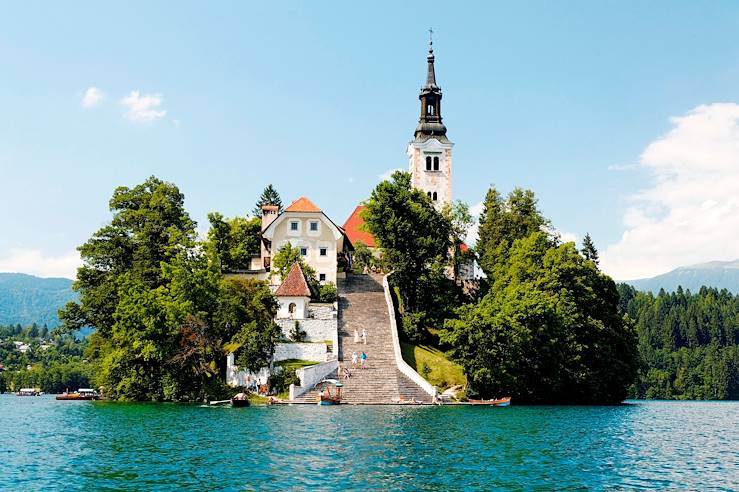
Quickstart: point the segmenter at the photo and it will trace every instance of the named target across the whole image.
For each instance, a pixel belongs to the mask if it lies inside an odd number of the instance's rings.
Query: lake
[[[56,402],[52,396],[22,398],[0,394],[0,489],[36,490],[53,488],[74,489],[159,490],[185,489],[218,490],[268,489],[412,489],[416,490],[563,489],[664,488],[703,490],[737,490],[739,486],[739,402],[641,402],[609,407],[538,407],[514,406],[507,408],[457,407],[352,407],[280,406],[237,409],[171,404],[134,404],[110,402]]]

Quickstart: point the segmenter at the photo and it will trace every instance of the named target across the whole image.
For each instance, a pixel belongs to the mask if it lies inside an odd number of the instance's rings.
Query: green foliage
[[[90,336],[87,356],[93,364],[95,384],[103,386],[107,395],[114,398],[137,400],[201,400],[224,393],[225,351],[231,346],[244,366],[254,370],[269,363],[279,329],[273,322],[277,303],[265,283],[223,278],[221,272],[223,254],[234,265],[246,254],[240,249],[251,235],[252,220],[236,219],[225,221],[217,214],[212,214],[212,235],[205,247],[195,242],[195,226],[183,208],[184,198],[175,185],[152,178],[134,188],[118,188],[111,201],[112,221],[80,248],[84,264],[79,270],[75,287],[80,293],[80,301],[69,305],[61,314],[67,331],[93,325],[97,330]]]
[[[318,301],[325,303],[332,303],[337,301],[338,297],[338,291],[336,286],[332,283],[327,283],[319,286],[319,294]]]
[[[486,194],[483,211],[479,218],[479,237],[475,248],[478,255],[481,268],[489,279],[494,279],[497,265],[505,265],[509,249],[516,240],[525,238],[550,226],[550,222],[542,215],[537,206],[537,199],[532,191],[516,188],[504,199],[495,187],[491,187]]]
[[[279,194],[271,183],[263,191],[258,200],[252,212],[254,217],[262,217],[262,206],[267,205],[274,205],[279,206],[278,213],[283,211],[282,202]]]
[[[84,340],[79,340],[72,336],[54,333],[42,338],[43,329],[38,333],[38,327],[31,326],[24,329],[14,326],[0,326],[0,361],[5,367],[5,371],[0,371],[0,391],[16,391],[23,387],[34,387],[49,393],[58,393],[68,389],[76,390],[81,387],[90,387],[93,367],[81,357],[88,343]],[[13,342],[22,341],[29,345],[30,349],[25,353],[20,352]]]
[[[314,286],[318,285],[315,270],[306,263],[299,247],[294,247],[288,242],[280,248],[273,258],[273,268],[279,273],[281,282],[285,280],[290,270],[295,263],[299,263],[310,285]]]
[[[301,342],[305,341],[307,334],[304,330],[301,329],[300,322],[295,319],[293,328],[289,331],[289,337],[290,341],[295,342]]]
[[[727,291],[703,287],[696,295],[679,288],[673,293],[661,292],[657,295],[637,291],[629,285],[619,283],[620,309],[635,321],[639,343],[640,365],[638,377],[631,391],[631,396],[637,398],[681,399],[739,399],[739,296],[731,294]]]
[[[464,222],[463,206],[458,205],[456,211],[450,210],[446,215],[437,211],[425,193],[411,186],[410,174],[398,171],[392,175],[392,180],[382,182],[374,189],[363,214],[366,229],[374,235],[382,252],[382,261],[386,269],[394,272],[390,280],[399,293],[401,309],[409,326],[403,325],[403,330],[408,338],[416,341],[429,336],[426,327],[442,323],[445,316],[453,311],[461,294],[457,286],[443,273],[450,262],[449,254],[454,236],[453,226]],[[453,224],[452,217],[457,217],[458,221]]]
[[[599,254],[595,246],[589,233],[586,234],[583,240],[581,252],[585,259],[592,261],[596,264],[600,263],[599,262]]]
[[[370,270],[374,269],[377,262],[369,247],[361,241],[357,241],[354,245],[353,262],[353,272],[357,274],[361,274],[365,272],[365,270]]]
[[[212,262],[220,266],[221,271],[230,272],[249,269],[252,256],[259,256],[260,250],[261,219],[259,217],[253,218],[236,217],[229,219],[224,218],[220,213],[215,212],[207,215],[211,225],[205,247]]]
[[[479,304],[465,306],[459,310],[460,319],[448,321],[441,339],[453,347],[451,355],[464,366],[472,392],[481,396],[512,395],[520,402],[614,403],[623,400],[636,372],[635,334],[633,328],[618,312],[618,293],[612,280],[598,271],[594,263],[585,260],[571,244],[557,245],[548,235],[537,229],[527,237],[513,241],[505,258],[499,256],[493,263],[496,274],[491,290]]]
[[[442,214],[450,225],[453,254],[451,258],[454,278],[457,278],[459,271],[461,265],[474,259],[474,254],[471,250],[463,251],[461,247],[468,232],[473,223],[472,217],[469,211],[469,206],[460,200],[455,202],[445,204],[442,210]]]

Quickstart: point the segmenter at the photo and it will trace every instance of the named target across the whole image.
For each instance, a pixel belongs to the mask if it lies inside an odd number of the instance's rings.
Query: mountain
[[[703,285],[720,289],[725,288],[733,293],[739,293],[739,260],[732,261],[717,261],[678,268],[667,273],[650,278],[627,281],[623,281],[639,290],[657,293],[662,287],[667,291],[675,291],[679,285],[696,293]]]
[[[13,324],[29,325],[35,322],[41,326],[45,323],[51,328],[56,327],[59,323],[56,311],[70,301],[76,299],[77,295],[72,289],[72,280],[64,278],[41,278],[30,275],[17,273],[0,273],[0,325]]]

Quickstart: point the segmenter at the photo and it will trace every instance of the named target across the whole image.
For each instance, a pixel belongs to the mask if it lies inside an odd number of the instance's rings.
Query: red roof
[[[316,205],[308,198],[303,196],[292,202],[284,211],[291,212],[321,212],[321,209]]]
[[[343,226],[346,235],[352,244],[356,245],[358,241],[360,241],[369,247],[373,248],[376,247],[375,239],[373,235],[362,228],[364,221],[361,216],[361,212],[367,207],[359,204]]]
[[[460,251],[464,253],[470,250],[470,248],[466,243],[462,242],[461,241],[460,247]]]
[[[311,297],[311,291],[304,274],[299,263],[296,262],[291,268],[289,273],[282,284],[278,288],[275,293],[276,296],[293,297]]]

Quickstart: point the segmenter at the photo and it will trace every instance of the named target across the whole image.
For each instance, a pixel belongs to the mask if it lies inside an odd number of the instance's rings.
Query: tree
[[[537,231],[524,238],[514,241],[508,251],[508,257],[496,266],[497,275],[490,291],[479,304],[468,305],[459,310],[459,319],[447,321],[441,340],[453,346],[452,354],[465,368],[472,392],[487,397],[508,394],[523,402],[613,403],[624,399],[636,371],[635,335],[633,328],[618,312],[618,293],[612,280],[598,271],[594,264],[583,259],[571,243],[559,245],[543,231]]]
[[[404,309],[411,312],[422,311],[424,307],[421,302],[423,295],[424,285],[420,280],[428,276],[435,263],[447,264],[450,249],[451,223],[435,209],[431,201],[424,192],[412,187],[409,173],[396,171],[389,181],[383,181],[374,189],[363,213],[366,229],[374,235],[381,250],[383,261],[387,268],[393,271],[392,282],[399,289]]]
[[[275,255],[272,263],[275,270],[279,273],[281,282],[285,280],[290,270],[295,263],[299,264],[309,284],[313,287],[318,287],[318,282],[316,276],[315,270],[306,263],[299,247],[294,247],[288,242],[280,248]]]
[[[262,207],[265,205],[274,205],[278,206],[278,213],[282,213],[282,202],[279,194],[271,183],[263,191],[258,200],[252,213],[253,213],[254,217],[262,217]]]
[[[599,255],[590,235],[587,232],[583,240],[582,249],[580,250],[585,259],[592,261],[597,265],[599,264]]]
[[[479,258],[481,267],[489,279],[494,278],[497,265],[504,263],[510,248],[515,240],[524,238],[535,232],[548,228],[551,224],[541,213],[537,206],[538,201],[531,190],[515,189],[504,199],[495,187],[491,187],[486,194],[483,211],[479,218],[479,237],[475,248]]]
[[[165,182],[153,176],[134,188],[120,187],[116,189],[109,203],[113,218],[110,224],[101,228],[84,244],[78,248],[84,264],[78,270],[74,289],[80,293],[79,301],[69,303],[59,314],[66,331],[75,331],[88,326],[94,327],[106,338],[115,322],[114,316],[119,300],[119,277],[126,272],[130,281],[135,281],[148,288],[154,289],[167,284],[161,273],[161,264],[171,261],[180,251],[194,246],[196,235],[195,224],[184,209],[184,196],[174,184]]]
[[[459,200],[455,202],[445,204],[442,210],[442,214],[450,225],[452,246],[453,251],[451,256],[454,279],[458,278],[460,266],[474,259],[474,254],[471,250],[463,248],[464,241],[473,223],[472,217],[469,211],[469,206],[465,203]]]
[[[205,247],[212,262],[218,264],[223,272],[230,272],[249,269],[252,257],[260,253],[261,218],[250,218],[236,217],[229,219],[224,218],[219,212],[209,213],[208,218],[211,225]]]
[[[360,240],[354,244],[353,265],[354,273],[360,274],[365,272],[365,270],[369,270],[373,268],[376,262],[372,252],[366,244]]]

